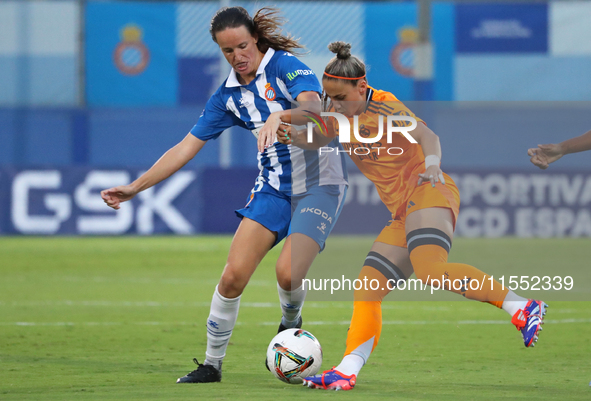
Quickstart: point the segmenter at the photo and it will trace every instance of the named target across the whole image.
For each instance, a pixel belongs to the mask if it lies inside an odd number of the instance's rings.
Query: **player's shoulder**
[[[223,81],[223,82],[211,96],[208,102],[215,106],[219,106],[224,104],[228,97],[230,97],[232,93],[232,88],[226,87],[226,83],[228,79]]]
[[[287,51],[283,50],[275,50],[275,52],[272,58],[272,60],[274,59],[275,61],[280,62],[287,63],[297,61],[298,59],[295,55]]]
[[[286,51],[282,50],[273,50],[274,54],[269,61],[268,66],[271,67],[280,67],[284,65],[287,65],[297,58],[294,55]]]
[[[223,82],[212,95],[211,95],[206,104],[206,109],[217,109],[223,111],[229,110],[235,113],[233,114],[238,114],[234,105],[234,99],[237,94],[238,98],[242,98],[241,86],[227,85],[229,78],[226,78]]]
[[[297,57],[291,53],[287,51],[281,50],[277,50],[269,62],[269,66],[271,67],[275,66],[280,73],[286,73],[299,70],[306,71],[310,76],[314,72],[308,67]]]
[[[387,101],[394,101],[398,102],[399,101],[396,97],[395,95],[390,92],[373,88],[370,87],[371,90],[373,90],[371,100],[379,102],[380,101],[386,102]]]
[[[370,88],[371,92],[371,97],[367,107],[367,112],[375,116],[380,115],[386,116],[393,115],[403,115],[416,117],[395,95],[390,92]]]

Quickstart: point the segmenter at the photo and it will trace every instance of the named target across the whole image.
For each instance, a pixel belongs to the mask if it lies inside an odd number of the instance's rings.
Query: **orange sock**
[[[503,289],[500,283],[485,273],[470,265],[458,263],[447,263],[448,253],[441,245],[425,244],[413,248],[410,254],[410,258],[417,278],[429,285],[434,285],[464,296],[470,299],[486,302],[501,308],[504,300],[509,290],[507,288]],[[433,281],[438,279],[438,283]]]
[[[389,292],[387,285],[387,279],[384,275],[374,268],[369,266],[364,266],[359,275],[358,279],[363,281],[365,278],[367,283],[374,279],[378,281],[380,284],[377,290],[371,290],[368,283],[368,289],[355,290],[354,295],[354,309],[352,318],[347,337],[347,346],[345,356],[353,353],[360,356],[366,360],[377,345],[380,337],[382,326],[382,318],[381,303],[383,299]]]

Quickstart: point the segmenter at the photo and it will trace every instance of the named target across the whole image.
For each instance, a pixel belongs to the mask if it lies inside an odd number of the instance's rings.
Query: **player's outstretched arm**
[[[129,185],[124,185],[115,187],[101,191],[101,197],[108,206],[114,209],[120,209],[120,203],[130,200],[138,193],[157,184],[170,176],[180,169],[200,151],[206,142],[201,140],[189,133],[182,141],[169,150],[145,173]]]
[[[259,132],[258,143],[257,142],[259,152],[262,152],[276,141],[286,143],[285,139],[281,140],[282,135],[284,137],[287,130],[284,132],[285,127],[280,126],[282,122],[297,125],[305,125],[309,120],[305,117],[309,111],[318,114],[321,112],[321,105],[320,98],[317,92],[308,91],[304,91],[297,96],[296,101],[300,104],[297,108],[275,112],[271,114]]]
[[[546,169],[549,165],[567,154],[591,150],[591,130],[582,135],[569,139],[558,144],[544,144],[540,145],[536,148],[532,148],[528,150],[528,154],[532,163],[541,169]]]

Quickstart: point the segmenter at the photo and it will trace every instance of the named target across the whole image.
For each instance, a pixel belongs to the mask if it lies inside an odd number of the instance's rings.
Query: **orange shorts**
[[[399,247],[407,248],[405,226],[406,216],[414,211],[433,207],[448,208],[452,210],[454,221],[453,220],[454,229],[459,211],[460,199],[459,191],[454,181],[446,174],[444,174],[446,184],[437,183],[433,188],[430,183],[425,183],[410,190],[405,203],[400,206],[393,215],[387,226],[383,229],[375,241]]]

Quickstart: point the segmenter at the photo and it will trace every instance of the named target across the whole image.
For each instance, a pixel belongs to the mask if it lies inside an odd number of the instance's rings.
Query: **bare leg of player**
[[[294,233],[288,236],[276,265],[276,269],[279,297],[283,316],[278,332],[288,328],[301,327],[301,310],[303,306],[307,291],[303,287],[302,283],[316,256],[319,252],[320,248],[317,242],[311,238],[301,233]]]
[[[221,367],[231,335],[237,319],[241,295],[257,266],[272,247],[276,240],[276,234],[263,226],[259,223],[247,218],[243,218],[234,236],[230,249],[228,258],[219,283],[215,289],[207,322],[207,341],[206,358],[204,364],[198,364],[198,369],[177,380],[177,383],[194,383],[217,382],[221,380]]]

